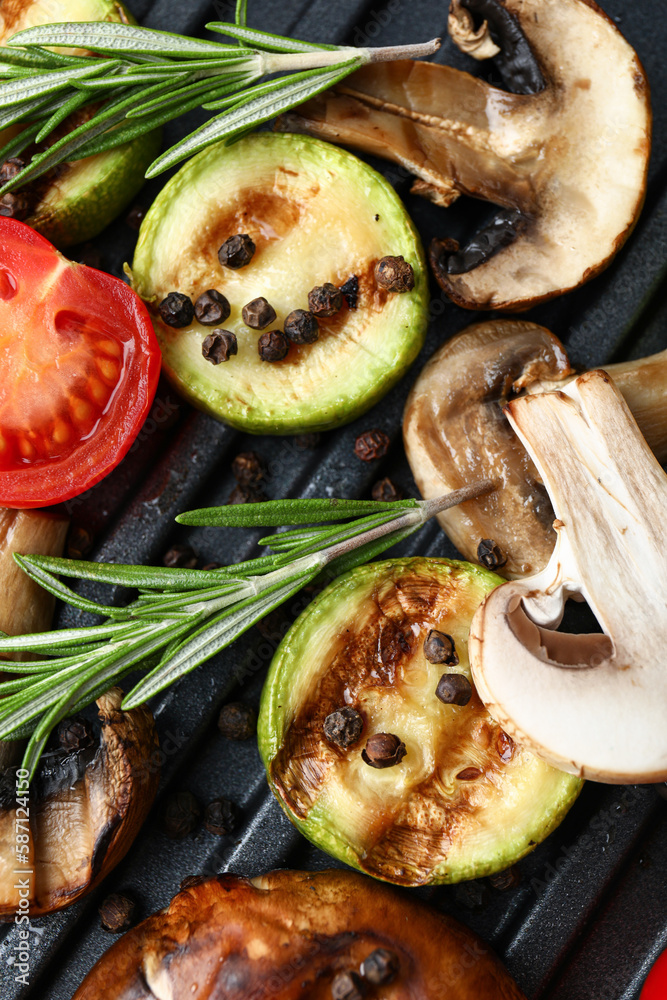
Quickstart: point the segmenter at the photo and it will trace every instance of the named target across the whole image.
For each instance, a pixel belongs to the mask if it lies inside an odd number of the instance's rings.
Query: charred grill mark
[[[324,721],[330,712],[347,703],[364,715],[365,731],[372,731],[372,721],[363,713],[370,692],[386,689],[389,696],[409,671],[411,656],[418,656],[429,628],[452,628],[459,611],[459,602],[466,600],[456,568],[435,577],[420,569],[416,560],[407,572],[398,568],[377,582],[360,607],[357,631],[345,630],[327,662],[323,662],[321,673],[284,737],[283,745],[271,764],[271,776],[277,791],[301,820],[305,819],[336,770],[343,768],[359,748],[341,749],[327,742],[323,734]],[[448,855],[470,831],[470,819],[489,792],[489,784],[500,789],[508,768],[497,748],[502,739],[502,728],[489,717],[475,690],[465,708],[442,706],[447,717],[432,749],[434,765],[419,773],[403,800],[367,817],[360,863],[365,872],[405,884],[429,880],[435,867],[446,863]],[[474,769],[476,780],[465,780]]]
[[[297,226],[304,210],[304,206],[292,198],[278,192],[268,192],[259,188],[248,188],[240,191],[235,200],[235,205],[225,213],[216,215],[214,223],[207,232],[200,234],[201,242],[199,253],[204,258],[206,266],[216,273],[220,270],[217,257],[219,248],[229,237],[238,233],[247,233],[256,245],[255,261],[270,243],[283,239]]]
[[[0,15],[0,41],[17,30],[15,26],[19,24],[26,10],[26,4],[25,0],[3,0]]]

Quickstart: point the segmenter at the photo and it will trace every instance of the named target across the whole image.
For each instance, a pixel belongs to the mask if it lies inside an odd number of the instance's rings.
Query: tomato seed
[[[120,344],[112,340],[106,340],[99,343],[99,347],[102,352],[116,358],[120,358],[121,354],[121,348]]]
[[[106,403],[109,395],[107,387],[98,378],[90,378],[88,384],[88,391],[93,400],[101,407]]]
[[[70,439],[71,429],[65,422],[58,420],[55,425],[52,436],[52,440],[57,444],[62,446],[64,444]]]
[[[73,399],[71,403],[71,411],[76,422],[79,423],[84,423],[90,420],[93,415],[93,411],[91,405],[84,400],[80,399]]]
[[[34,448],[30,441],[25,438],[21,438],[19,445],[20,452],[23,458],[27,460],[32,460],[35,456],[36,453]]]
[[[119,368],[118,363],[110,359],[98,358],[95,363],[103,378],[114,384],[118,381]]]

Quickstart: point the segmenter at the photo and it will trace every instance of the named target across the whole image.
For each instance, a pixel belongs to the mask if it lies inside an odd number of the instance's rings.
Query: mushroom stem
[[[13,558],[14,553],[49,555],[57,556],[62,554],[69,521],[65,518],[36,510],[14,510],[0,508],[0,630],[12,635],[42,631],[48,628],[52,617],[55,600],[48,592],[27,577]]]
[[[625,399],[644,437],[658,460],[662,463],[667,462],[667,349],[647,357],[605,366],[605,370],[612,378]],[[526,389],[530,393],[550,391],[557,387],[554,382],[548,381],[538,381]]]
[[[664,720],[667,684],[662,655],[667,639],[667,476],[652,454],[618,389],[606,372],[592,370],[558,391],[525,396],[508,404],[508,416],[544,480],[557,517],[557,544],[548,566],[537,576],[504,584],[491,593],[472,620],[469,649],[476,689],[493,717],[524,746],[560,769],[605,782],[655,782],[667,780],[667,731]],[[556,632],[567,597],[578,594],[587,601],[604,632],[577,636]]]
[[[13,558],[14,552],[58,556],[62,554],[69,521],[65,518],[34,510],[17,510],[0,508],[0,630],[11,635],[43,631],[49,627],[55,603],[54,597],[33,581],[22,571]],[[16,762],[23,741],[0,741],[0,769]],[[20,659],[21,655],[17,654],[12,659]]]

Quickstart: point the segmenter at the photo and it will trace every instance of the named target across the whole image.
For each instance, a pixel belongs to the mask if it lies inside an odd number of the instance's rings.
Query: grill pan
[[[222,739],[215,725],[220,706],[233,697],[257,705],[265,672],[281,632],[256,629],[153,702],[163,759],[160,789],[153,811],[126,858],[91,895],[67,910],[32,922],[30,987],[15,983],[11,960],[18,938],[13,925],[0,926],[0,997],[4,1000],[66,1000],[114,939],[101,928],[96,908],[110,891],[126,891],[137,900],[140,918],[166,905],[185,875],[229,871],[252,876],[278,866],[318,870],[338,864],[305,841],[285,818],[266,785],[255,741],[235,743]],[[519,884],[503,892],[485,879],[413,892],[470,926],[495,948],[530,1000],[636,1000],[650,966],[667,943],[667,802],[655,786],[606,786],[589,783],[559,829],[518,864]],[[224,503],[233,489],[230,462],[239,451],[254,449],[267,460],[269,497],[369,497],[372,483],[386,475],[416,496],[401,444],[401,415],[406,396],[423,363],[444,340],[481,317],[450,304],[433,282],[429,334],[420,358],[396,389],[367,415],[343,429],[325,434],[316,450],[300,450],[291,438],[249,438],[191,409],[167,383],[161,383],[151,415],[127,459],[104,483],[66,505],[73,521],[92,532],[96,542],[90,559],[159,563],[165,550],[179,541],[192,545],[203,563],[237,561],[251,556],[258,534],[240,529],[187,529],[174,526],[174,515],[186,509]],[[573,364],[588,367],[646,355],[667,347],[667,308],[664,292],[667,251],[667,20],[656,3],[604,0],[604,7],[636,49],[648,73],[653,95],[654,141],[646,204],[634,234],[611,267],[594,282],[524,315],[554,331],[566,343]],[[437,0],[249,0],[249,22],[253,26],[314,41],[385,45],[446,35],[447,3]],[[169,841],[161,829],[160,816],[167,793],[190,789],[203,804],[223,795],[238,804],[243,818],[234,836],[214,837],[202,828],[184,841]],[[206,20],[233,20],[234,0],[131,0],[132,11],[145,26],[205,37]],[[426,243],[437,233],[458,236],[470,228],[470,202],[462,200],[446,212],[411,196],[407,178],[396,183]],[[90,246],[78,249],[81,260],[100,253],[103,268],[120,277],[124,260],[131,260],[136,232],[121,218]],[[431,524],[390,553],[457,556],[438,526]],[[393,444],[385,460],[362,464],[353,453],[355,436],[374,426],[388,432]],[[436,59],[473,72],[475,67],[446,40]],[[90,624],[94,619],[68,608],[58,610],[58,625]],[[165,180],[147,184],[138,201],[146,208]],[[166,130],[171,143],[186,133],[181,121]],[[284,610],[288,621],[304,604],[298,597]],[[390,179],[397,174],[389,163],[370,161]],[[89,583],[80,589],[94,599],[104,591]],[[188,131],[203,119],[194,114],[187,119]]]

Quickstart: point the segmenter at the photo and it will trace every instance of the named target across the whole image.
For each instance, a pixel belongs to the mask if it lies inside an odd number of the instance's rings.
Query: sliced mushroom
[[[445,207],[463,193],[502,206],[496,217],[463,248],[451,239],[433,240],[429,257],[439,284],[454,301],[467,308],[523,309],[582,284],[607,266],[632,229],[643,203],[650,146],[651,118],[648,83],[638,57],[610,19],[590,0],[456,0],[451,0],[450,33],[457,46],[481,59],[499,49],[495,62],[512,94],[447,66],[407,61],[370,65],[281,120],[280,127],[307,132],[393,160],[418,177],[414,190]],[[476,30],[472,15],[483,17],[486,25]]]
[[[197,882],[175,896],[170,905],[126,934],[101,958],[76,992],[74,1000],[150,1000],[168,997],[177,1000],[196,995],[199,1000],[270,997],[280,1000],[302,998],[361,997],[366,993],[391,1000],[434,1000],[445,995],[452,1000],[523,1000],[523,994],[488,947],[467,928],[419,902],[360,875],[345,871],[299,872],[283,870],[251,879],[228,875]],[[353,987],[353,992],[342,992],[342,986]]]
[[[667,781],[667,742],[664,649],[667,642],[667,477],[648,447],[618,389],[605,371],[592,371],[581,376],[560,391],[531,395],[507,404],[509,418],[542,475],[557,516],[557,545],[547,567],[535,577],[506,583],[491,593],[472,620],[469,651],[476,688],[492,715],[511,736],[546,761],[566,771],[599,781],[628,783]],[[586,600],[604,632],[581,635],[556,632],[566,601],[573,594]]]
[[[573,375],[564,346],[551,332],[536,324],[508,319],[476,324],[459,333],[433,355],[418,378],[407,401],[404,419],[404,440],[410,466],[423,497],[433,498],[480,477],[496,480],[500,487],[494,492],[438,514],[438,520],[461,553],[471,561],[480,561],[479,545],[483,539],[496,544],[501,561],[488,565],[505,577],[516,578],[537,572],[547,564],[556,540],[552,525],[555,515],[539,473],[502,412],[502,407],[520,392],[542,392],[562,386]],[[607,367],[659,461],[667,460],[667,350],[644,359]]]
[[[36,583],[28,578],[13,559],[13,552],[29,554],[58,555],[62,554],[68,527],[68,519],[41,511],[15,510],[0,508],[0,630],[13,635],[42,631],[48,628],[52,618],[55,601],[54,597]],[[12,741],[0,741],[0,768],[10,764],[20,755],[18,742]]]
[[[69,905],[96,885],[124,856],[148,812],[157,788],[159,769],[157,736],[151,714],[144,708],[121,712],[122,693],[116,687],[97,700],[102,734],[84,742],[78,749],[49,749],[42,757],[26,801],[17,802],[15,771],[23,750],[19,742],[0,743],[0,919],[14,920],[25,888],[29,914],[34,917]],[[53,613],[53,599],[26,576],[13,559],[13,553],[61,555],[68,522],[41,511],[0,511],[0,629],[12,634],[47,629]],[[19,887],[16,870],[26,870],[24,885]],[[16,853],[17,833],[28,850]]]

